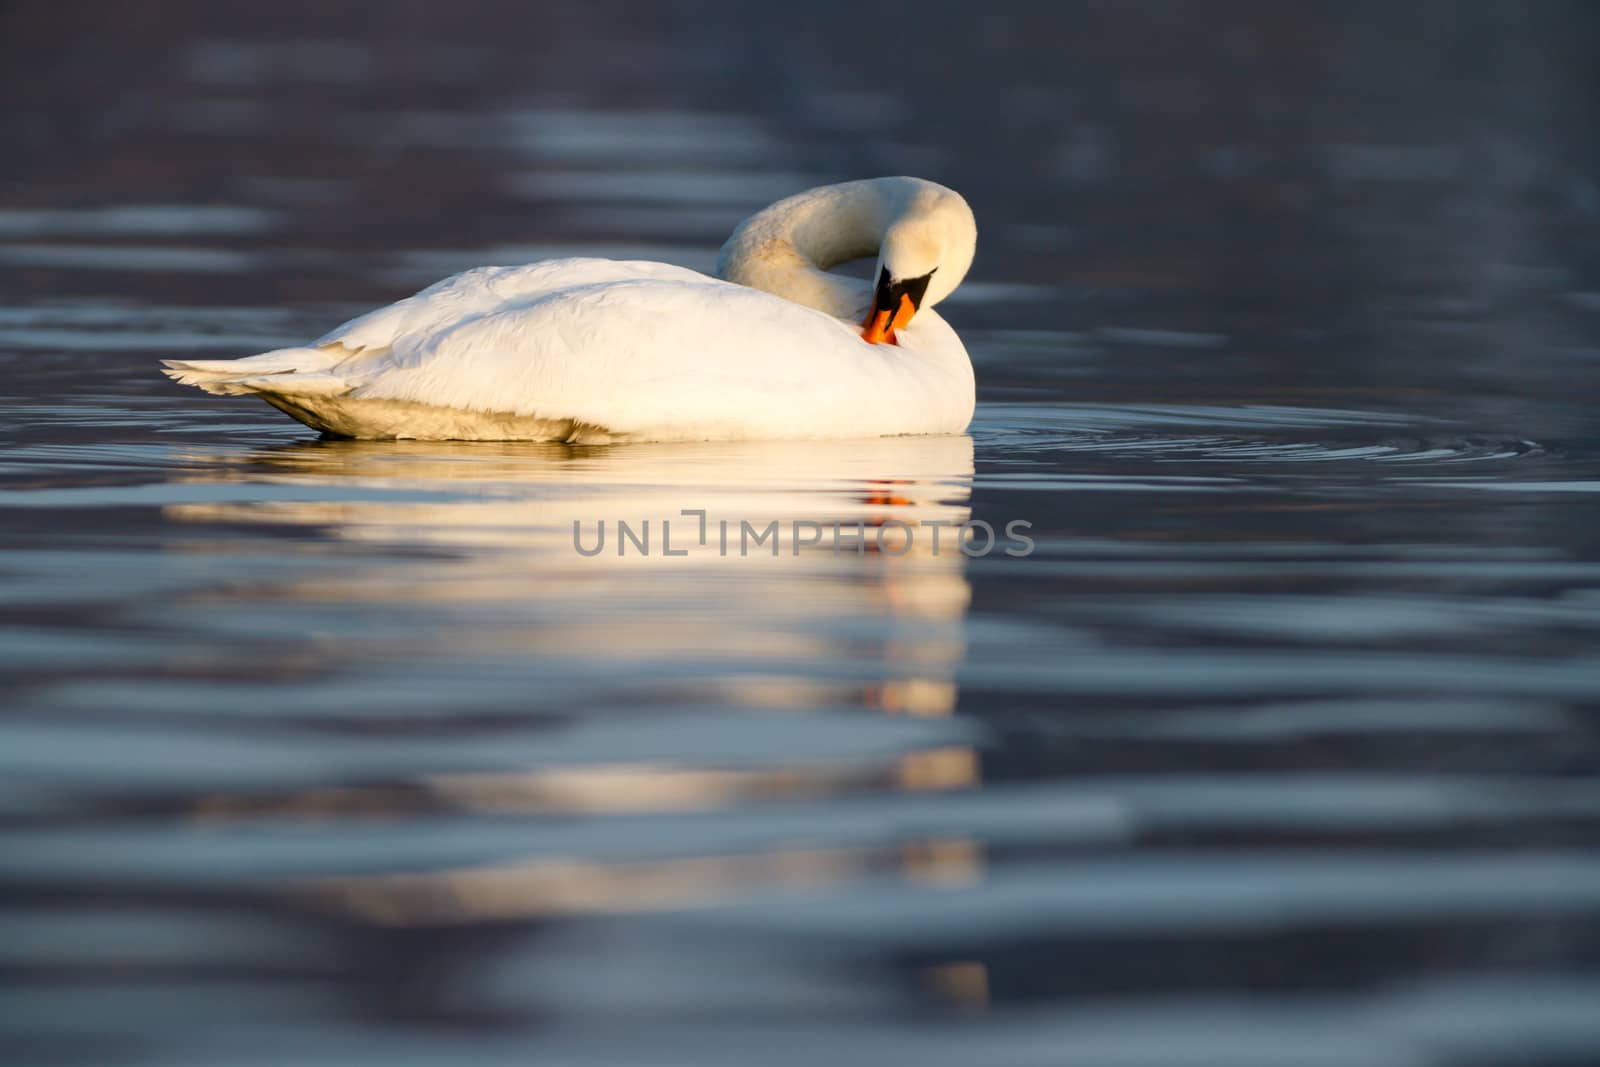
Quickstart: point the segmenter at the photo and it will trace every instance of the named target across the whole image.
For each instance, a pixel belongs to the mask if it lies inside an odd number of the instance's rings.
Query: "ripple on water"
[[[148,305],[121,305],[103,301],[68,301],[35,307],[0,308],[0,346],[21,351],[64,352],[89,354],[126,351],[171,352],[210,351],[240,355],[305,341],[308,316],[301,310],[271,307],[191,307]]]
[[[739,97],[733,110],[606,109],[578,91],[549,106],[566,64],[628,77],[728,67],[720,48],[653,54],[664,21],[627,27],[595,68],[579,46],[603,15],[573,20],[548,56],[449,39],[387,50],[359,40],[195,38],[173,51],[178,80],[131,106],[157,110],[177,149],[151,181],[188,180],[185,162],[270,149],[274,166],[219,178],[225,203],[0,210],[0,258],[46,301],[91,283],[116,296],[1,307],[0,666],[13,686],[0,722],[0,961],[18,1029],[61,1062],[98,1062],[113,1050],[160,1063],[575,1063],[814,1064],[1404,1065],[1459,1060],[1595,1059],[1594,922],[1600,903],[1594,707],[1600,706],[1600,565],[1589,529],[1593,461],[1514,432],[1560,425],[1541,404],[1482,397],[1482,379],[1415,366],[1416,392],[1375,393],[1363,352],[1332,354],[1363,388],[1300,388],[1246,355],[1176,248],[1100,265],[1101,222],[1054,223],[991,184],[982,270],[950,301],[986,391],[971,438],[615,447],[322,442],[263,405],[198,396],[157,376],[164,352],[238,354],[306,340],[370,304],[467,267],[575,255],[660,259],[708,272],[727,229],[749,210],[846,166],[839,144],[797,145],[794,117],[920,158],[916,96],[860,88]],[[1034,523],[1028,557],[803,549],[770,555],[577,556],[572,523],[663,521],[689,507],[732,520]],[[1102,147],[1122,140],[1089,99],[1060,144],[1026,141],[1076,183],[1112,182]],[[1516,276],[1580,319],[1595,309],[1591,281],[1568,270]],[[1337,180],[1394,185],[1394,162],[1336,145]],[[1478,299],[1429,305],[1487,349]],[[1265,166],[1252,150],[1210,145],[1216,181]],[[1013,87],[1019,113],[1059,116],[1055,90]],[[1444,156],[1399,161],[1433,183]],[[338,105],[296,110],[297,84]],[[1363,410],[1381,394],[1407,410]]]
[[[277,212],[253,206],[177,204],[139,204],[70,209],[0,209],[0,237],[83,236],[149,237],[154,236],[227,236],[260,233],[280,225],[284,219]]]
[[[1360,462],[1421,464],[1496,461],[1544,455],[1546,450],[1536,442],[1516,437],[1453,432],[1443,421],[1404,413],[1255,405],[1165,405],[1111,406],[1067,403],[1051,405],[1002,403],[981,405],[972,433],[1005,453],[1006,462],[1036,454],[1082,454],[1168,463],[1197,462],[1259,465]],[[1237,430],[1254,431],[1251,437],[1227,431]]]
[[[247,271],[259,265],[259,257],[241,250],[174,246],[35,243],[31,244],[0,244],[0,262],[14,266],[111,271],[193,272],[198,273],[228,272],[235,273]]]

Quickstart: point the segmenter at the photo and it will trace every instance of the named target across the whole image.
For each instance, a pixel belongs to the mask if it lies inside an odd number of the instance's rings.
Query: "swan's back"
[[[971,369],[954,333],[931,312],[907,331],[900,346],[866,346],[844,322],[778,297],[660,263],[570,258],[521,267],[484,267],[448,278],[405,300],[349,321],[305,349],[290,349],[238,361],[169,362],[170,375],[214,392],[255,393],[310,425],[348,436],[473,437],[555,437],[586,440],[838,436],[960,431],[971,414]]]
[[[702,274],[665,263],[591,258],[568,258],[518,266],[484,266],[447,277],[412,296],[352,319],[315,341],[315,347],[340,346],[351,352],[387,349],[407,339],[432,337],[475,317],[527,305],[552,294],[610,282],[645,280],[703,280]]]

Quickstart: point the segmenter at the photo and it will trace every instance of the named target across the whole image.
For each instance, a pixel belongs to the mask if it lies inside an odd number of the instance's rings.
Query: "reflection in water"
[[[953,714],[969,591],[956,528],[969,519],[972,439],[962,437],[580,448],[563,445],[306,442],[212,462],[197,453],[185,484],[270,486],[290,491],[289,498],[170,504],[163,510],[173,522],[219,527],[297,527],[319,537],[428,553],[342,574],[316,573],[258,593],[283,604],[373,605],[399,611],[501,603],[507,610],[416,635],[381,651],[384,657],[602,658],[614,674],[715,659],[715,676],[693,681],[699,695],[752,713],[844,704],[926,718]],[[317,901],[385,922],[435,922],[683,906],[758,885],[816,884],[861,873],[871,854],[841,849],[781,848],[752,856],[678,858],[613,867],[572,856],[417,873],[332,878],[318,884]],[[428,775],[419,783],[435,806],[500,815],[715,810],[746,800],[804,796],[849,783],[848,769],[697,767],[646,759],[633,763],[568,764],[517,772]],[[965,789],[977,784],[977,756],[969,745],[938,745],[900,755],[891,777],[906,791]],[[906,876],[919,880],[969,882],[980,870],[979,848],[970,838],[940,838],[901,844]],[[372,803],[322,791],[313,810],[295,793],[244,809],[253,817],[331,815]],[[196,807],[210,819],[242,815],[238,801],[204,796]],[[604,551],[591,548],[601,526],[612,531]],[[749,541],[776,523],[779,540]],[[847,665],[843,673],[816,670],[822,662]],[[928,524],[944,524],[937,550]],[[581,699],[563,713],[585,715]]]
[[[224,466],[198,468],[189,477],[200,484],[259,483],[315,490],[332,486],[390,494],[383,500],[359,503],[330,499],[177,510],[174,517],[197,521],[231,520],[324,526],[338,538],[432,542],[526,550],[532,559],[543,553],[569,550],[549,562],[570,565],[574,522],[583,529],[582,546],[592,549],[599,522],[627,523],[636,535],[676,519],[679,536],[671,547],[686,556],[644,549],[635,538],[620,550],[615,536],[598,559],[670,567],[678,557],[698,560],[735,555],[750,558],[799,555],[791,535],[797,521],[822,526],[823,543],[801,546],[808,563],[823,555],[860,554],[853,539],[833,547],[832,524],[964,523],[973,469],[969,436],[832,441],[700,443],[606,447],[508,443],[396,442],[374,450],[361,442],[304,441],[269,451],[229,455]],[[740,523],[749,524],[757,535],[772,521],[780,522],[781,544],[739,542]],[[910,558],[962,557],[946,537],[945,551],[934,555],[929,537],[914,538]],[[899,539],[894,539],[886,558],[898,558]],[[211,454],[195,453],[197,463],[214,462]],[[704,520],[683,512],[704,509]],[[731,533],[717,537],[723,523]]]

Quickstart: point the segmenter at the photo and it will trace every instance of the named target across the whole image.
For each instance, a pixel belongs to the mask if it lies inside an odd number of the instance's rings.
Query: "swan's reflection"
[[[853,706],[886,714],[938,717],[953,714],[969,589],[955,528],[970,517],[973,442],[961,436],[835,441],[646,445],[583,449],[553,445],[313,442],[194,465],[190,478],[245,487],[228,502],[171,505],[175,521],[231,527],[267,524],[316,543],[370,546],[351,568],[318,568],[265,594],[300,604],[367,602],[448,622],[380,653],[435,661],[513,656],[528,682],[579,695],[631,678],[633,699],[670,705],[672,688],[730,712],[796,712]],[[507,864],[323,879],[316,886],[324,900],[383,921],[438,921],[688,904],[755,884],[835,882],[885,858],[824,843],[758,853],[614,863],[578,855]],[[422,784],[438,802],[455,810],[586,815],[723,810],[754,802],[803,800],[874,779],[857,764],[776,757],[754,766],[653,756],[647,722],[637,746],[610,759],[510,773],[436,773]],[[976,785],[978,758],[965,743],[902,751],[876,782],[905,790],[950,790]],[[895,860],[908,877],[945,883],[975,878],[982,860],[974,841],[943,839],[901,842]],[[739,551],[738,531],[775,524],[782,540]],[[574,523],[586,548],[602,520],[611,532],[604,552],[584,556],[574,546]],[[650,551],[614,540],[617,523],[651,531]],[[321,792],[323,817],[339,815],[337,790]],[[672,522],[672,555],[660,543],[664,522]],[[720,547],[723,522],[735,533],[728,552]],[[936,552],[930,523],[944,523]]]

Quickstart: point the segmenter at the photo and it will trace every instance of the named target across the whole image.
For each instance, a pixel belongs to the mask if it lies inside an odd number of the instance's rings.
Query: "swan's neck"
[[[827,273],[839,264],[877,254],[891,219],[892,205],[870,182],[854,182],[817,189],[783,200],[744,220],[722,248],[717,268],[719,278],[756,288],[850,321],[861,319],[872,299],[872,282]]]

